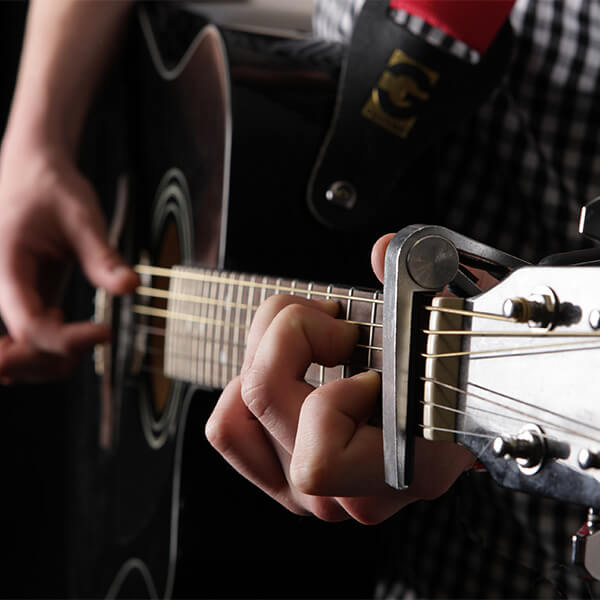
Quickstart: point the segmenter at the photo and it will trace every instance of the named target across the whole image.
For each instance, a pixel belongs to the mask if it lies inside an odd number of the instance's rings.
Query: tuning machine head
[[[544,286],[535,290],[527,297],[518,297],[508,298],[503,305],[503,313],[505,317],[513,319],[520,323],[528,323],[533,328],[552,329],[556,324],[559,313],[559,302],[556,293],[550,288]]]
[[[528,424],[515,436],[502,435],[494,438],[492,449],[496,456],[515,460],[521,472],[527,475],[533,475],[539,472],[544,465],[545,461],[549,459],[567,459],[570,454],[570,448],[568,444],[548,438],[540,427],[534,424]]]

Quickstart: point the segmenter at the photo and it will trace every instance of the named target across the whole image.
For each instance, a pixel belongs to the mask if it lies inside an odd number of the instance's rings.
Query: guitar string
[[[242,361],[234,362],[223,362],[219,359],[209,359],[206,357],[199,357],[203,363],[213,364],[219,364],[227,367],[241,369],[242,365]],[[327,369],[335,369],[343,367],[345,364],[347,368],[357,367],[356,368],[363,368],[375,371],[381,373],[383,370],[373,365],[357,365],[349,362],[331,367],[324,367]],[[157,357],[164,360],[165,354],[162,348],[156,348],[148,345],[145,349],[145,354],[153,357]],[[189,362],[191,357],[190,354],[183,351],[169,351],[169,357],[175,359],[181,358]],[[211,340],[211,338],[194,336],[186,336],[186,340],[190,340],[190,345],[192,346],[201,341]],[[246,344],[231,342],[221,342],[220,345],[234,347],[245,348]],[[316,362],[311,364],[321,367]]]
[[[134,313],[150,316],[161,317],[166,319],[171,318],[178,320],[190,321],[194,322],[220,326],[226,326],[231,328],[246,329],[246,326],[242,324],[228,323],[222,320],[218,320],[200,316],[189,313],[183,313],[141,305],[133,305],[132,309]],[[382,328],[383,324],[365,322],[348,319],[338,319],[353,325],[377,328]],[[216,301],[209,304],[224,304],[223,302]],[[250,309],[256,311],[258,307]]]
[[[591,436],[569,429],[553,423],[546,423],[538,418],[531,416],[531,418],[518,417],[488,410],[478,407],[471,407],[472,411],[484,412],[493,416],[500,416],[506,419],[517,421],[525,424],[532,421],[536,421],[546,425],[554,431],[559,432],[569,433],[575,437],[593,442],[597,444],[600,440]],[[427,423],[418,423],[419,428],[426,430],[458,434],[467,436],[480,437],[492,440],[499,436],[496,434],[486,434],[460,429],[446,428],[425,424]],[[462,415],[466,418],[475,419],[472,415],[464,411],[435,403],[429,403],[421,400],[421,404],[433,406],[439,409],[453,412]],[[164,372],[155,368],[145,366],[140,369],[142,373],[165,376]],[[303,380],[313,387],[318,388],[322,384],[319,378],[311,378],[307,377]],[[553,441],[552,437],[543,432],[540,434],[545,439]],[[221,372],[221,376],[217,375],[214,380],[223,380],[223,375]],[[466,395],[473,395],[468,392],[465,392]]]
[[[429,429],[435,431],[450,433],[466,435],[467,436],[479,437],[487,439],[493,440],[498,436],[491,434],[486,434],[474,432],[452,429],[451,428],[433,427],[427,426],[423,424],[418,424],[419,428],[424,429]]]
[[[600,340],[600,333],[596,332],[577,331],[573,332],[563,331],[533,331],[529,330],[524,331],[507,331],[495,330],[484,331],[462,330],[436,330],[424,329],[423,333],[430,335],[468,336],[475,337],[518,337],[541,338],[553,337],[574,338],[587,338],[598,337]]]
[[[138,273],[178,279],[185,279],[222,284],[229,284],[263,290],[272,289],[277,293],[288,292],[297,296],[299,292],[308,296],[319,296],[344,300],[349,300],[349,295],[328,291],[322,291],[311,289],[304,290],[295,286],[293,281],[292,286],[284,286],[278,283],[261,283],[254,281],[246,281],[219,275],[210,275],[198,272],[180,271],[144,265],[136,265],[135,269]],[[524,331],[483,331],[461,330],[431,330],[425,329],[424,334],[510,337],[600,337],[600,333],[592,332],[586,332]],[[498,314],[444,307],[426,306],[425,310],[473,317],[518,323],[517,319]],[[140,295],[153,295],[164,298],[175,297],[173,292],[167,292],[159,288],[140,286],[144,292]],[[183,294],[186,301],[222,305],[232,305],[226,301],[210,299],[199,299],[193,296]],[[352,300],[370,303],[383,304],[383,300],[352,295]],[[373,327],[383,326],[378,323],[358,323]],[[174,318],[185,318],[183,313]]]
[[[178,300],[205,305],[212,305],[256,311],[260,305],[252,305],[205,297],[145,286],[139,286],[135,291],[137,295],[142,296],[160,298],[170,300]],[[352,296],[315,291],[313,288],[305,290],[294,286],[290,287],[279,286],[269,286],[280,291],[292,291],[293,296],[307,297],[317,295],[324,295],[328,298],[339,298],[353,301],[357,299],[374,304],[382,304],[382,300],[370,298],[361,298],[357,296]],[[513,317],[508,317],[499,314],[444,307],[426,306],[427,311],[489,319],[517,323],[517,319]],[[359,324],[376,327],[383,327],[381,323],[373,321]],[[254,288],[264,287],[264,285],[251,282]],[[239,284],[241,280],[233,280]]]
[[[430,382],[438,386],[449,390],[501,408],[514,413],[522,415],[528,419],[533,420],[574,435],[584,437],[593,441],[598,441],[598,440],[573,429],[566,428],[551,421],[542,420],[539,416],[535,416],[517,408],[504,404],[497,400],[494,400],[467,390],[441,381],[433,378],[422,377],[421,380],[425,382]],[[510,396],[471,382],[467,382],[468,386],[474,387],[490,393],[510,401],[527,407],[581,427],[585,427],[589,430],[600,433],[600,428],[594,426],[579,420],[533,404],[529,402]],[[496,416],[503,416],[503,413],[496,413]]]
[[[422,357],[433,359],[467,356],[480,356],[486,354],[495,354],[511,352],[528,351],[525,355],[532,355],[548,353],[556,349],[564,348],[576,342],[564,342],[564,343],[549,344],[534,346],[505,347],[492,349],[464,351],[445,353],[423,353]],[[173,319],[214,326],[245,330],[246,326],[241,323],[228,323],[222,320],[214,319],[193,315],[189,313],[182,313],[138,305],[134,305],[131,310],[137,314],[165,319]],[[540,338],[553,337],[552,332],[534,332],[528,331],[524,333],[490,332],[483,332],[435,330],[426,329],[422,331],[427,335],[450,335],[455,334],[492,337],[519,337]],[[589,332],[559,332],[554,336],[573,338],[600,338],[600,334]],[[358,347],[381,352],[384,347],[372,345],[357,344]],[[577,342],[590,345],[589,347],[575,348],[573,350],[593,349],[593,344],[599,344],[596,339],[585,342]],[[341,319],[346,322],[360,326],[371,327],[370,323]],[[488,358],[501,358],[501,356],[492,356]]]
[[[549,337],[553,335],[557,335],[558,332],[535,332],[527,331],[526,333],[518,332],[486,332],[456,331],[447,332],[451,335],[493,335],[498,336],[498,334],[509,335],[518,335],[522,337]],[[496,319],[515,322],[515,319],[504,317],[500,315],[455,309],[447,309],[443,307],[425,307],[432,311],[437,309],[441,312],[445,312],[483,318]],[[509,349],[504,349],[481,351],[473,351],[470,353],[447,353],[444,355],[432,355],[431,358],[453,355],[480,354],[484,353],[488,354],[492,352],[506,351],[530,350],[539,351],[534,353],[540,354],[539,349],[543,349],[563,347],[570,344],[566,344],[546,345],[542,347],[528,347]],[[201,299],[196,297],[192,297],[194,302],[207,303],[216,303],[210,299]],[[561,332],[564,336],[573,337],[581,337],[582,335],[579,331],[575,334],[567,332]],[[224,326],[226,322],[215,320],[208,320],[212,325]],[[192,316],[185,313],[180,313],[176,315],[189,321]],[[173,314],[169,314],[169,311],[165,311],[157,315],[164,318],[171,316],[176,316]],[[217,301],[218,303],[235,307],[239,307],[239,304],[229,303],[225,301]],[[434,333],[439,335],[445,333],[444,331],[439,331],[423,330],[430,334]],[[160,290],[159,294],[163,297],[168,296],[168,292],[164,292],[164,290]],[[288,289],[293,292],[304,291],[294,287]],[[592,336],[597,336],[597,334],[592,334],[584,331],[585,337]],[[285,291],[285,286],[277,285],[277,289]],[[314,296],[314,290],[306,290],[306,294],[310,293]],[[369,346],[370,349],[377,350],[382,349],[374,346]],[[182,299],[190,301],[190,297],[183,295]],[[363,323],[367,326],[372,326],[372,323]],[[218,279],[219,284],[223,282],[222,279]],[[343,296],[343,299],[348,300],[347,296]],[[520,402],[517,398],[512,401]],[[233,280],[239,284],[239,280]],[[260,284],[253,287],[261,287]],[[207,322],[203,318],[201,322]],[[249,307],[245,304],[244,309]],[[331,293],[325,295],[331,296]],[[550,425],[555,427],[554,423]],[[489,402],[489,399],[484,400]],[[208,300],[208,302],[203,301]]]
[[[508,317],[500,314],[466,310],[467,309],[460,309],[438,306],[430,306],[425,306],[425,310],[432,312],[437,312],[465,316],[482,318],[517,323],[517,319],[513,317]]]
[[[424,333],[430,335],[457,335],[511,337],[528,337],[532,338],[543,337],[600,337],[599,333],[591,332],[571,332],[533,331],[529,330],[513,332],[500,331],[436,330],[424,329]],[[189,302],[210,305],[214,305],[255,310],[255,306],[177,293],[141,286],[138,290],[139,295],[152,296],[167,299],[178,299]],[[142,314],[161,317],[166,319],[170,317],[180,320],[187,320],[221,326],[225,326],[225,322],[198,316],[187,313],[182,313],[138,305],[135,305],[134,310]],[[492,313],[442,307],[426,306],[425,310],[495,320],[510,322],[518,322],[514,318]],[[490,349],[483,351],[478,351],[425,355],[425,358],[444,358],[452,356],[467,356],[477,354],[490,354],[500,352],[517,351],[522,348],[504,348],[496,350]],[[295,293],[301,292],[307,295],[316,295],[316,290],[305,290],[295,287],[286,288],[280,285],[271,287],[280,290],[289,290]],[[359,326],[374,327],[382,327],[382,323],[347,320],[345,321]],[[242,324],[226,324],[230,327],[247,328]],[[370,350],[381,351],[381,347],[371,346]],[[332,297],[332,293],[324,292],[321,294]],[[343,299],[348,300],[348,296],[340,295]],[[369,298],[360,299],[366,301],[374,301]],[[261,287],[261,284],[252,284],[256,287]],[[563,343],[554,347],[564,347]],[[234,281],[240,283],[254,283]],[[546,350],[552,346],[545,346]],[[353,299],[360,298],[354,295]]]
[[[520,346],[499,348],[471,351],[462,351],[442,353],[422,353],[421,356],[428,359],[437,359],[467,356],[476,357],[481,355],[514,352],[533,350],[533,352],[524,352],[521,354],[509,354],[497,356],[485,357],[483,358],[494,358],[522,356],[550,353],[554,351],[569,351],[562,349],[577,343],[580,347],[569,349],[575,351],[599,348],[599,341],[592,340],[583,341],[559,343],[553,344],[544,344],[529,346]],[[538,352],[541,348],[544,352]]]
[[[595,442],[599,441],[590,435],[586,435],[553,422],[488,398],[431,378],[421,378],[425,382],[429,382],[462,394],[476,398],[481,401],[499,407],[512,414],[508,414],[490,410],[480,407],[470,407],[472,411],[477,411],[524,423],[532,421],[546,426],[554,430],[570,434],[576,437],[585,439]],[[220,374],[213,371],[211,377],[213,381],[229,380],[233,377],[226,377],[222,369],[229,369],[232,376],[240,372],[241,363],[224,362],[219,359],[207,360],[203,361],[221,370]],[[459,414],[469,418],[474,418],[465,411],[442,405],[438,403],[421,401],[425,405],[433,406],[439,409]],[[560,415],[551,411],[537,407],[541,411],[596,431],[600,430],[586,423]],[[507,396],[493,390],[486,390],[491,393],[533,408],[531,404],[521,400]],[[154,368],[144,367],[143,372],[165,375],[163,371]],[[317,379],[308,378],[304,380],[313,385],[318,386],[321,382]],[[149,349],[147,354],[160,356],[162,352],[156,349]],[[439,430],[439,428],[421,423],[426,429]],[[182,356],[188,359],[188,354],[174,353],[174,357]],[[487,389],[472,383],[468,384],[481,389]],[[341,364],[331,369],[344,369]],[[381,369],[371,369],[376,371],[381,373]],[[318,368],[320,366],[315,364],[311,366]],[[461,433],[470,434],[466,430]]]
[[[144,265],[135,265],[134,270],[138,273],[173,279],[182,279],[205,282],[211,282],[225,285],[227,284],[255,289],[268,290],[273,290],[279,293],[285,292],[296,296],[300,291],[311,296],[319,296],[328,299],[339,299],[348,300],[348,295],[335,292],[330,292],[311,289],[303,290],[297,287],[280,285],[281,284],[236,279],[228,276],[205,274],[205,273],[189,271],[181,271]],[[373,304],[383,304],[383,299],[365,298],[353,295],[352,299]],[[151,289],[161,289],[159,288],[148,288]]]
[[[245,325],[238,323],[227,323],[221,320],[211,319],[185,313],[181,313],[137,305],[132,306],[132,312],[139,315],[165,319],[166,320],[170,318],[199,324],[208,325],[239,330],[246,329]],[[376,351],[382,351],[382,347],[363,344],[356,344],[356,347]],[[166,336],[167,332],[166,329],[155,328],[157,333],[149,332],[152,335],[157,335]],[[340,319],[348,323],[360,326],[371,326],[368,324],[350,320]],[[171,335],[175,337],[186,337],[190,334],[186,332],[177,332]],[[210,338],[200,338],[212,341],[217,341]],[[226,346],[231,344],[225,341]],[[217,340],[221,342],[225,340]]]
[[[519,416],[487,410],[480,407],[472,407],[473,409],[494,415],[522,422],[535,421],[556,430],[587,439],[592,441],[596,441],[594,437],[583,435],[578,432],[548,420],[516,408],[468,391],[431,378],[422,378],[423,381],[427,381],[465,395],[474,397],[481,401],[501,408],[505,411],[514,413]],[[483,388],[493,394],[503,397],[509,401],[518,403],[559,418],[563,419],[599,432],[600,430],[588,424],[574,419],[568,418],[547,409],[540,408],[520,399],[507,396],[493,390]],[[204,358],[204,363],[222,368],[228,368],[238,374],[241,368],[241,363],[224,362],[219,359],[208,360]],[[434,403],[426,404],[455,412],[462,412]],[[174,358],[182,357],[188,359],[190,354],[178,353],[173,353]],[[223,377],[222,373],[218,374],[212,373],[211,378],[221,381]],[[149,350],[150,354],[159,356],[163,353],[159,350]],[[343,369],[342,364],[331,368],[332,370]],[[381,373],[381,369],[370,367],[371,369]],[[315,384],[320,382],[317,380],[310,381]],[[475,387],[481,388],[475,384],[469,384]],[[320,366],[315,364],[316,369]],[[461,413],[467,416],[465,412]]]
[[[533,422],[544,425],[549,429],[558,432],[570,434],[577,438],[581,438],[598,444],[600,440],[590,435],[583,434],[578,431],[570,429],[558,424],[542,420],[538,417],[535,417],[510,408],[508,410],[526,416],[516,416],[495,411],[475,406],[469,406],[471,412],[475,411],[510,420],[525,424]],[[421,400],[422,406],[432,406],[437,409],[458,414],[470,419],[475,420],[474,416],[466,411],[443,405],[438,403]],[[425,429],[437,430],[437,426],[429,425],[424,422],[421,426]],[[553,438],[542,431],[541,436],[549,440],[553,440]],[[467,430],[456,430],[456,433],[467,433]],[[470,392],[463,392],[468,396]]]
[[[248,310],[255,313],[258,309],[260,305],[255,305],[239,303],[188,294],[172,292],[155,288],[150,288],[143,286],[136,288],[136,294],[140,296],[160,298],[170,300],[179,300],[192,303],[209,306],[209,305]],[[384,327],[382,323],[372,322],[364,322],[345,319],[341,319],[352,324],[378,328]],[[308,294],[308,291],[295,289]],[[349,299],[346,295],[344,299]],[[298,293],[293,295],[299,296]]]

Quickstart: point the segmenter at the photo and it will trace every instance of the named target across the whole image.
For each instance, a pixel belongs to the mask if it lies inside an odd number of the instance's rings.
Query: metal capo
[[[418,390],[421,384],[419,376],[421,327],[419,308],[433,295],[448,285],[460,294],[467,296],[477,295],[481,291],[464,271],[462,265],[481,268],[501,279],[511,271],[529,263],[440,226],[412,225],[401,230],[391,241],[386,252],[385,268],[383,345],[383,432],[386,483],[397,489],[405,489],[412,480],[414,449],[414,437],[417,427]]]

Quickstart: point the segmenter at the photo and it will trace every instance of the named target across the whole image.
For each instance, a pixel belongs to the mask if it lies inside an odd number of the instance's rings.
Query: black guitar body
[[[127,91],[128,185],[120,187],[130,215],[120,237],[122,248],[131,261],[169,266],[178,263],[225,267],[239,271],[375,286],[368,259],[372,242],[392,225],[383,218],[358,232],[328,230],[313,218],[306,203],[306,185],[328,126],[335,99],[340,49],[335,47],[327,56],[303,58],[291,42],[216,30],[197,15],[177,14],[152,5],[141,10],[125,81]],[[75,435],[75,443],[86,449],[75,461],[80,478],[73,483],[76,509],[70,520],[72,554],[68,590],[75,596],[151,597],[369,597],[373,592],[378,530],[353,523],[328,524],[292,515],[236,474],[205,441],[204,426],[219,393],[197,389],[160,377],[160,337],[147,333],[165,326],[159,319],[135,320],[131,314],[132,298],[114,304],[115,342],[109,355],[113,367],[86,389],[86,427]],[[109,202],[109,215],[119,211]]]

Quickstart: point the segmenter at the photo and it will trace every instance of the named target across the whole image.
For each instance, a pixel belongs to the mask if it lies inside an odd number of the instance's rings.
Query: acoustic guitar
[[[124,86],[128,110],[122,126],[130,143],[128,163],[116,180],[115,200],[108,203],[112,240],[138,269],[143,283],[135,296],[114,299],[97,292],[96,318],[111,325],[114,332],[112,345],[96,349],[93,366],[97,375],[87,387],[74,442],[83,450],[73,458],[80,477],[73,479],[73,502],[78,508],[71,522],[72,563],[69,586],[75,596],[140,597],[200,596],[217,597],[280,597],[291,593],[307,597],[370,596],[377,562],[378,529],[345,522],[334,526],[291,515],[239,478],[205,441],[204,424],[223,385],[243,355],[242,339],[256,304],[272,291],[267,282],[284,290],[284,281],[297,277],[375,285],[369,262],[371,244],[388,229],[385,220],[366,226],[361,233],[330,230],[316,221],[305,202],[306,183],[328,127],[335,100],[342,50],[341,46],[219,28],[196,12],[182,14],[158,3],[140,7],[129,39]],[[248,304],[247,312],[236,315],[238,341],[226,350],[204,347],[206,363],[198,377],[181,376],[194,359],[179,357],[179,349],[164,346],[174,308],[169,304],[169,278],[159,273],[171,273],[176,266],[232,272],[262,273],[249,297],[249,288],[228,292],[215,280],[197,286],[216,299],[207,305],[212,332],[225,304]],[[268,578],[261,573],[265,561],[275,565]],[[315,367],[315,380],[330,375]],[[176,320],[176,327],[188,328],[186,320]],[[175,361],[165,372],[165,356]]]
[[[378,291],[368,264],[370,244],[390,226],[388,214],[359,233],[330,230],[316,222],[305,202],[305,189],[334,105],[340,48],[221,30],[197,15],[178,21],[152,7],[140,9],[138,50],[131,82],[137,91],[130,120],[134,145],[129,176],[122,178],[111,231],[140,273],[141,285],[134,296],[115,300],[98,291],[95,316],[115,328],[113,344],[96,350],[95,367],[101,381],[98,450],[102,466],[102,506],[95,509],[106,529],[99,531],[102,571],[94,576],[94,593],[101,595],[167,597],[190,591],[177,578],[207,562],[196,554],[180,556],[181,539],[199,538],[226,561],[235,548],[233,522],[209,523],[215,504],[198,508],[198,480],[187,491],[202,516],[182,528],[181,501],[191,471],[208,486],[203,498],[213,495],[221,480],[204,476],[214,472],[197,451],[214,394],[199,418],[191,419],[199,392],[220,389],[239,372],[252,315],[267,297],[281,293],[339,300],[342,318],[357,325],[362,333],[351,361],[334,369],[312,364],[305,379],[316,386],[369,368],[383,373],[382,419],[387,483],[400,489],[410,484],[414,437],[457,442],[474,452],[497,482],[505,486],[593,507],[599,503],[600,459],[591,376],[585,366],[597,348],[598,310],[593,292],[595,267],[536,267],[438,226],[410,226],[402,229],[387,251],[385,292]],[[340,552],[342,566],[318,559],[310,565],[317,574],[319,563],[332,574],[340,596],[354,595],[369,578],[352,579],[345,552],[319,527],[314,538],[330,553]],[[500,284],[482,294],[464,266],[484,268],[500,279]],[[376,535],[350,526],[336,532],[337,539],[371,548]],[[260,502],[257,530],[273,534],[279,522]],[[286,516],[289,531],[316,527]],[[356,564],[372,566],[365,550],[353,554]],[[422,221],[418,204],[403,223]],[[447,285],[458,295],[453,298],[435,298]],[[253,491],[244,486],[244,503],[251,502]],[[326,283],[330,281],[353,281],[356,287]],[[83,574],[91,572],[93,561],[87,559]],[[208,596],[219,593],[207,583]],[[319,587],[314,595],[332,595]],[[236,592],[244,596],[244,580]]]

